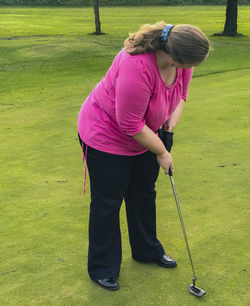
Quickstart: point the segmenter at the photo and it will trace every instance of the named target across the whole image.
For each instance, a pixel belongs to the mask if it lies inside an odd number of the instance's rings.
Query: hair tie
[[[161,38],[160,38],[162,42],[166,42],[167,40],[167,38],[171,29],[175,26],[174,25],[168,24],[163,28],[163,30],[161,36]]]

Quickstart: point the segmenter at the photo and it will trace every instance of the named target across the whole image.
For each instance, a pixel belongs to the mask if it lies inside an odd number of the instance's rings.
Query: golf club
[[[173,175],[171,170],[169,170],[169,175],[173,191],[176,202],[176,204],[183,232],[189,257],[192,268],[193,274],[193,284],[190,284],[189,288],[189,292],[193,294],[198,297],[203,296],[206,292],[200,288],[196,287],[195,282],[197,279],[197,277],[196,277],[193,263],[190,250],[188,243],[187,237],[183,220],[179,203],[177,196],[177,195],[173,178]]]

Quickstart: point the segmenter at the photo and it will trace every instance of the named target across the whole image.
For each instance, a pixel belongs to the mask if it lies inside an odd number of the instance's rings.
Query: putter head
[[[189,292],[193,294],[198,297],[203,296],[206,292],[203,290],[197,287],[192,284],[189,286]]]

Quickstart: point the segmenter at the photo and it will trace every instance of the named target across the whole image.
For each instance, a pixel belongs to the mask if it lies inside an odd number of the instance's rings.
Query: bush
[[[133,6],[154,5],[226,5],[227,0],[100,0],[99,2],[100,6]],[[18,5],[27,6],[73,6],[77,7],[82,6],[93,6],[93,0],[0,0],[0,5],[9,5],[9,6],[13,5],[18,6]],[[238,4],[250,4],[250,0],[238,0]]]

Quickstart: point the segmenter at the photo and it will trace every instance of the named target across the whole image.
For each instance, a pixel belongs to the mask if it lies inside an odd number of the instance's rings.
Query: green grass
[[[99,36],[89,35],[94,29],[92,8],[0,8],[0,130],[1,162],[0,293],[0,305],[193,305],[249,305],[249,244],[249,161],[250,47],[249,6],[239,7],[238,31],[245,36],[236,38],[222,37],[210,37],[214,49],[207,61],[196,69],[191,85],[189,99],[175,134],[173,153],[176,171],[174,177],[198,278],[197,285],[205,289],[208,294],[199,300],[189,294],[187,288],[192,279],[192,275],[177,213],[168,177],[161,173],[157,183],[157,215],[158,235],[166,249],[178,262],[178,269],[165,270],[153,265],[140,264],[132,261],[129,247],[124,206],[121,211],[121,225],[123,245],[123,259],[119,281],[121,288],[116,292],[106,292],[90,281],[86,269],[87,262],[89,193],[82,195],[84,170],[82,164],[80,147],[77,142],[77,116],[82,103],[93,87],[102,77],[112,62],[114,56],[119,51],[128,32],[136,30],[141,24],[164,20],[170,23],[191,23],[197,25],[209,36],[223,30],[225,7],[179,7],[101,8],[102,30],[109,35]]]

